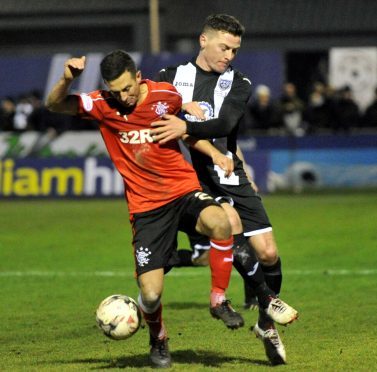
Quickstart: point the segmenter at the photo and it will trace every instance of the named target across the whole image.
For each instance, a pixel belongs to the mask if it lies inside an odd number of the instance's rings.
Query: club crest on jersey
[[[214,110],[210,103],[203,101],[198,102],[198,103],[201,109],[202,109],[206,120],[212,119],[214,116]],[[185,118],[190,121],[201,121],[196,116],[188,114],[185,114]]]
[[[232,82],[231,80],[221,79],[220,79],[219,83],[219,87],[223,90],[225,90],[229,88],[231,86]]]
[[[151,110],[154,110],[157,115],[161,116],[167,113],[169,108],[168,104],[165,101],[164,103],[159,101],[158,103],[152,105]]]
[[[82,93],[80,96],[82,101],[83,107],[87,112],[91,111],[93,108],[93,100],[89,95]]]

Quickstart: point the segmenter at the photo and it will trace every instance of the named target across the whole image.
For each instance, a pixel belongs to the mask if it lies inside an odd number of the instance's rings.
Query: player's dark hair
[[[114,80],[124,73],[125,71],[129,71],[134,78],[136,75],[137,69],[135,63],[129,54],[122,50],[115,50],[105,56],[100,65],[101,74],[103,79],[106,81],[110,81]]]
[[[223,31],[231,34],[235,36],[240,36],[240,37],[244,34],[245,30],[244,26],[234,17],[230,15],[224,14],[212,14],[206,18],[203,28],[202,33],[210,29],[219,31]]]

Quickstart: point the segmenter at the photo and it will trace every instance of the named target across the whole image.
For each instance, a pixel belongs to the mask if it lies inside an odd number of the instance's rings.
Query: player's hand
[[[151,124],[153,129],[149,132],[154,141],[163,144],[171,140],[178,139],[182,137],[186,132],[187,128],[186,126],[186,122],[177,117],[173,115],[166,114],[161,117],[161,120],[156,121]]]
[[[83,56],[79,58],[71,58],[66,61],[64,65],[64,79],[69,80],[73,80],[79,76],[80,76],[85,67],[85,56]]]
[[[192,102],[187,102],[189,103],[182,104],[182,110],[202,121],[203,121],[206,119],[203,111],[198,102],[194,101]]]
[[[223,154],[219,152],[212,155],[212,160],[214,165],[218,165],[225,173],[225,177],[229,177],[232,173],[234,169],[234,163],[233,159],[230,158]]]

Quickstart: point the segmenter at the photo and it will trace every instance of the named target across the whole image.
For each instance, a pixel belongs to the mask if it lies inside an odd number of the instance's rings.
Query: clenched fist
[[[85,56],[83,56],[79,58],[71,58],[66,61],[64,65],[64,78],[67,80],[72,80],[76,78],[81,74],[85,67]]]

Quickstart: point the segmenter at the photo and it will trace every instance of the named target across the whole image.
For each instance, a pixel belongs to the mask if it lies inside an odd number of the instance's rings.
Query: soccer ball
[[[140,326],[141,320],[141,312],[135,300],[125,295],[116,294],[108,297],[103,300],[98,307],[96,313],[96,321],[99,327],[104,333],[107,336],[113,339],[118,340],[127,339],[136,333]]]

